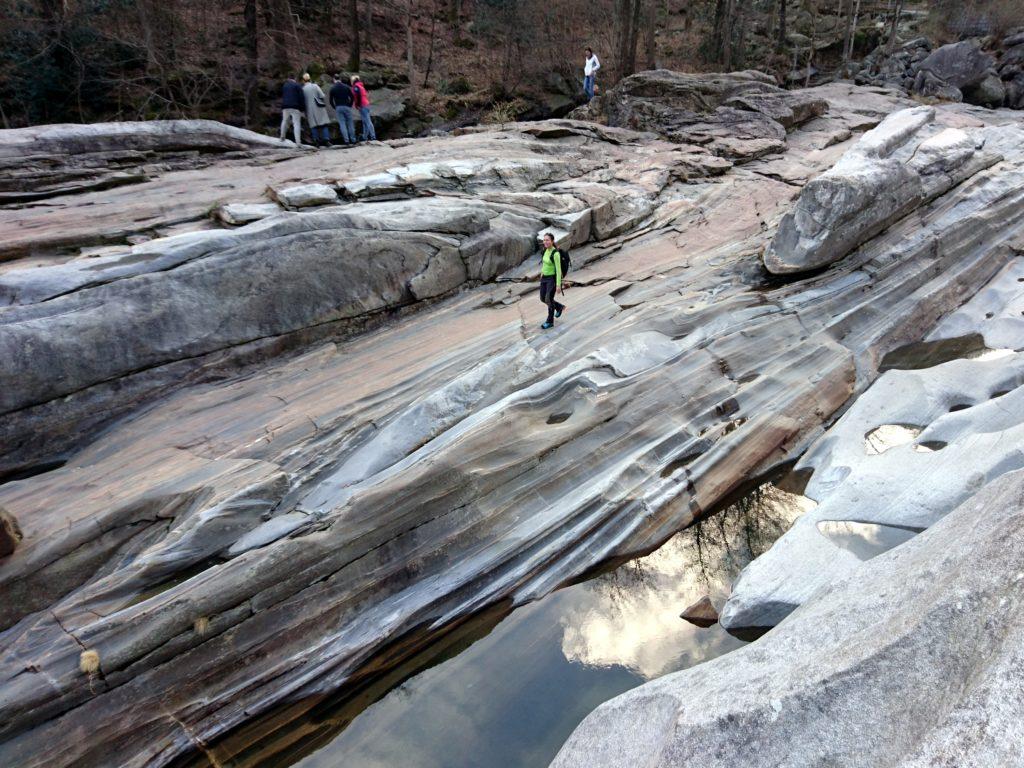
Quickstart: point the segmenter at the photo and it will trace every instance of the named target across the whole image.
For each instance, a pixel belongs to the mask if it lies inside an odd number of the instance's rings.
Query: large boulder
[[[928,138],[925,129],[934,119],[935,111],[932,107],[915,107],[896,112],[866,134],[829,170],[807,183],[792,210],[783,217],[776,234],[763,255],[765,266],[771,273],[784,274],[820,268],[836,261],[916,208],[953,187],[1000,158],[976,151],[981,141],[958,129],[948,129]]]
[[[917,76],[914,82],[914,90],[918,93],[943,97],[946,93],[941,87],[960,90],[967,102],[984,106],[1001,106],[1002,94],[998,77],[995,72],[995,59],[983,51],[980,42],[972,39],[943,46],[934,50],[916,66]]]
[[[574,731],[553,762],[551,768],[680,768],[697,764],[703,768],[805,768],[809,766],[884,766],[888,767],[969,766],[976,768],[1019,765],[1024,748],[1019,725],[1024,716],[1024,595],[1021,585],[1024,550],[1024,472],[1015,472],[988,485],[931,529],[893,551],[856,567],[844,578],[824,587],[799,611],[758,642],[696,667],[649,682],[601,705]]]
[[[979,83],[994,66],[995,60],[981,49],[980,41],[975,40],[966,40],[942,46],[931,52],[918,66],[919,71],[928,71],[949,85],[962,89]]]
[[[968,103],[991,108],[997,108],[1003,105],[1006,93],[1003,83],[999,76],[993,72],[988,72],[981,81],[962,90],[964,100]]]

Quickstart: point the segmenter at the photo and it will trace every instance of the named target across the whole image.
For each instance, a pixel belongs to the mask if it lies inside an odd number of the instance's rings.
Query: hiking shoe
[[[554,324],[553,322],[544,322],[541,326],[542,329],[546,330],[551,328],[555,325]]]
[[[560,318],[565,308],[564,306],[562,309],[557,309],[554,314],[555,318]]]

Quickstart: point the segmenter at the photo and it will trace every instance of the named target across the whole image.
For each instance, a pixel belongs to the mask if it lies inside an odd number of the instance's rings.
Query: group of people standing
[[[354,145],[357,141],[353,110],[358,110],[362,127],[362,141],[377,140],[370,112],[370,97],[359,75],[353,75],[348,83],[336,73],[329,95],[325,95],[320,86],[313,82],[309,74],[304,72],[301,86],[293,76],[288,78],[282,88],[282,119],[279,138],[286,139],[289,123],[293,130],[295,144],[301,144],[301,131],[303,115],[308,122],[314,146],[329,146],[331,117],[328,107],[333,108],[343,145]]]

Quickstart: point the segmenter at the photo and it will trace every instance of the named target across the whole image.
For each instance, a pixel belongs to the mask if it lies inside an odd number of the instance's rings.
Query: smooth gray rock
[[[234,226],[239,226],[253,222],[281,212],[281,207],[274,203],[232,203],[221,205],[216,212],[216,217],[223,223]]]
[[[270,190],[272,197],[285,208],[294,209],[334,204],[339,201],[337,192],[332,186],[325,184],[306,184],[282,188],[275,188]]]
[[[149,165],[159,163],[161,170],[171,167],[205,167],[217,154],[275,150],[294,153],[294,144],[210,120],[165,120],[151,121],[50,125],[0,131],[0,202],[14,202],[138,183],[146,180],[150,174]]]
[[[923,129],[935,119],[933,107],[916,107],[895,113],[865,135],[830,169],[805,185],[793,210],[782,219],[777,232],[764,254],[765,267],[774,274],[788,274],[819,268],[833,263],[910,212],[997,161],[1000,156],[975,151],[983,142],[958,129],[948,129],[926,139]]]
[[[0,397],[48,400],[4,413],[0,426],[4,465],[37,472],[0,486],[0,502],[25,534],[0,567],[0,764],[30,767],[169,766],[198,750],[219,760],[272,762],[272,755],[238,755],[240,729],[265,714],[278,734],[329,696],[343,695],[494,603],[533,601],[608,559],[648,551],[721,502],[737,485],[803,453],[835,415],[876,379],[878,360],[895,346],[920,339],[1014,257],[1008,244],[1021,235],[1019,179],[1010,163],[993,166],[876,236],[826,273],[796,281],[768,281],[755,258],[797,193],[791,172],[708,164],[709,150],[628,131],[560,121],[332,153],[330,170],[320,154],[164,178],[128,207],[116,190],[89,193],[46,214],[30,209],[0,222],[0,231],[22,249],[82,242],[81,215],[132,238],[165,223],[169,196],[189,199],[173,209],[203,218],[224,200],[256,201],[266,188],[317,179],[336,186],[400,169],[403,199],[361,201],[273,217],[236,229],[158,237],[90,273],[76,267],[66,279],[92,281],[57,297],[45,275],[72,262],[47,259],[20,265],[19,299],[0,310],[0,338],[36,345],[37,357],[24,352]],[[850,136],[909,103],[895,94],[838,83],[813,89],[831,110],[787,133],[782,162],[810,178],[834,164]],[[553,218],[590,210],[592,240],[575,248],[569,313],[545,332],[534,280],[536,234]],[[936,112],[942,128],[982,123],[985,142],[1008,150],[1019,144],[1014,116],[947,105]],[[965,149],[955,133],[947,151],[923,152],[919,161],[943,174],[944,160]],[[454,251],[465,266],[466,281],[448,294],[416,300],[460,279]],[[96,652],[96,673],[81,672],[82,650]],[[32,460],[67,460],[47,472]]]
[[[649,682],[601,705],[575,730],[552,763],[552,768],[618,768],[629,765],[671,768],[693,765],[712,767],[880,766],[904,768],[945,765],[981,767],[1019,765],[1024,743],[1018,724],[1024,716],[1022,666],[1024,659],[1024,535],[1024,472],[1015,472],[991,483],[932,528],[901,547],[852,569],[846,577],[826,586],[771,633],[751,645],[704,664]]]

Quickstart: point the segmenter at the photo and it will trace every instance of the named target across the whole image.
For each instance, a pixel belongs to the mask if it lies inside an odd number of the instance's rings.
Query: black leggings
[[[554,314],[556,310],[560,312],[564,309],[564,305],[555,300],[556,288],[556,276],[542,276],[540,284],[540,300],[548,306],[547,323],[553,323],[554,319]]]

